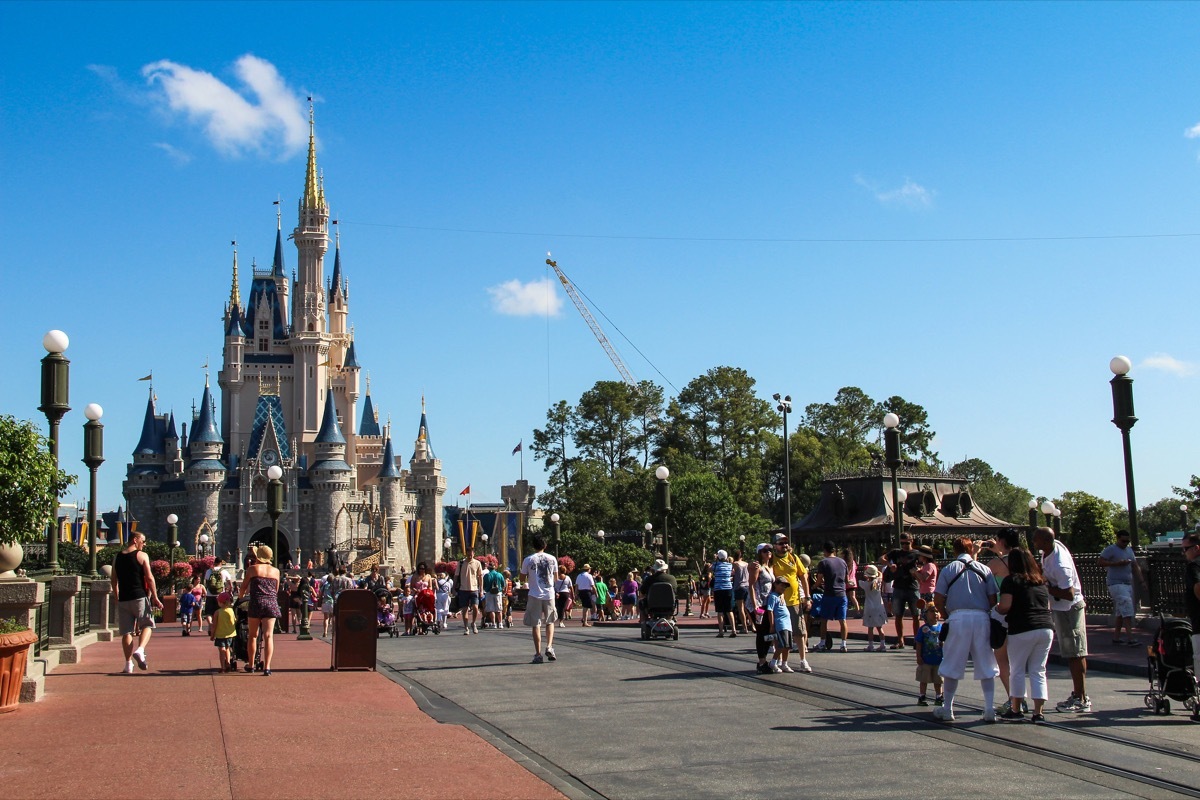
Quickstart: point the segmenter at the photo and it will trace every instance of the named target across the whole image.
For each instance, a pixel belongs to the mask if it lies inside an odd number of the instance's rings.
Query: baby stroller
[[[1150,690],[1145,696],[1145,705],[1156,714],[1170,714],[1170,699],[1182,702],[1185,708],[1191,710],[1195,719],[1200,719],[1200,705],[1198,701],[1197,681],[1194,672],[1191,638],[1193,632],[1189,620],[1173,618],[1165,618],[1160,615],[1159,628],[1149,649],[1148,662],[1148,675]]]
[[[436,597],[433,590],[426,588],[418,592],[415,598],[415,611],[413,623],[413,633],[424,635],[431,632],[435,635],[440,634],[440,627],[436,621]]]
[[[377,603],[377,634],[387,632],[390,638],[394,638],[399,635],[396,610],[389,594],[385,589],[376,593]]]
[[[677,604],[675,593],[668,583],[654,583],[650,587],[645,600],[645,617],[641,623],[640,636],[641,640],[652,640],[656,638],[669,638],[678,641],[678,629],[675,619]]]
[[[236,671],[237,661],[248,661],[249,621],[249,597],[245,597],[233,604],[236,620],[235,629],[235,638],[231,664],[231,669]],[[255,671],[261,671],[263,667],[262,631],[260,629],[258,645],[256,649],[255,661],[253,666]]]

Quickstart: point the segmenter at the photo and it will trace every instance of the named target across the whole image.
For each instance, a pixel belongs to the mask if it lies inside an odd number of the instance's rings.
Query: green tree
[[[805,407],[803,424],[814,431],[820,439],[825,457],[824,461],[826,470],[850,470],[864,468],[870,460],[871,451],[867,441],[877,439],[883,416],[882,407],[858,387],[844,387],[839,389],[832,403],[813,403]]]
[[[822,443],[815,431],[803,426],[789,433],[790,458],[791,504],[793,522],[801,519],[816,506],[819,500],[824,467]],[[764,455],[765,491],[763,506],[770,519],[783,526],[785,513],[784,495],[785,468],[781,436],[772,436]]]
[[[530,448],[536,459],[543,462],[548,473],[551,485],[568,491],[570,484],[570,454],[572,450],[575,420],[571,406],[565,400],[561,400],[547,411],[547,424],[545,429],[534,429],[533,434],[533,441]]]
[[[953,465],[948,471],[953,475],[966,479],[969,483],[969,491],[976,505],[987,513],[1011,523],[1023,526],[1028,523],[1028,502],[1031,498],[1031,493],[1025,488],[1014,484],[1004,475],[995,471],[987,462],[977,458],[970,458]]]
[[[896,414],[901,422],[898,427],[903,454],[906,457],[932,467],[938,463],[938,454],[930,449],[935,432],[929,428],[927,411],[920,405],[910,402],[899,396],[892,396],[882,403],[882,411]]]
[[[47,525],[54,519],[60,495],[75,482],[76,478],[56,468],[46,440],[38,431],[32,422],[19,420],[9,415],[0,415],[0,544],[27,543],[44,540]]]
[[[655,444],[661,434],[663,422],[664,389],[650,381],[644,380],[639,382],[633,398],[633,412],[638,433],[637,447],[641,455],[641,464],[643,469],[648,469]]]
[[[613,560],[612,571],[605,574],[616,579],[619,584],[623,582],[629,572],[634,572],[640,581],[641,573],[653,562],[654,556],[651,551],[627,542],[616,542],[606,547]]]
[[[672,509],[669,534],[671,553],[699,563],[703,553],[712,553],[719,547],[728,545],[737,538],[744,515],[726,484],[711,472],[699,471],[672,477]]]
[[[1088,496],[1077,503],[1073,510],[1068,545],[1073,553],[1097,553],[1116,540],[1111,520],[1111,510],[1104,504],[1108,502],[1092,496]],[[1064,513],[1064,530],[1067,530]]]
[[[1107,530],[1114,531],[1117,524],[1122,528],[1127,527],[1127,515],[1124,507],[1114,502],[1103,499],[1084,491],[1068,491],[1052,501],[1061,512],[1061,529],[1065,532],[1074,531],[1076,518],[1080,508],[1086,504],[1093,505],[1100,508],[1107,522]],[[1080,549],[1072,538],[1067,544],[1072,549]]]
[[[637,462],[637,454],[642,444],[638,421],[635,415],[637,409],[635,392],[622,381],[599,381],[582,395],[573,413],[574,419],[573,425],[574,443],[582,456],[603,464],[611,477],[621,470],[631,469]]]
[[[1167,497],[1143,507],[1138,513],[1138,526],[1140,530],[1150,535],[1155,536],[1171,531],[1181,530],[1182,515],[1179,509],[1181,502],[1178,497]],[[1188,523],[1190,528],[1193,519],[1190,505]]]

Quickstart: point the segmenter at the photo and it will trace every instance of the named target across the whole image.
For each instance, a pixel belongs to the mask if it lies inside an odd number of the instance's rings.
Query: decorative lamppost
[[[1187,532],[1189,523],[1188,514],[1188,506],[1184,504],[1179,505],[1181,524],[1181,531]]]
[[[1061,536],[1061,524],[1062,510],[1056,507],[1055,507],[1052,513],[1053,515],[1052,526],[1056,536]]]
[[[1038,501],[1034,498],[1028,501],[1028,525],[1030,529],[1030,536],[1032,537],[1033,530],[1038,527]]]
[[[1134,548],[1140,548],[1140,539],[1137,524],[1137,517],[1130,437],[1130,430],[1137,421],[1134,410],[1132,379],[1127,376],[1133,364],[1128,357],[1118,355],[1110,360],[1110,369],[1114,375],[1110,383],[1112,390],[1114,416],[1112,421],[1122,432],[1129,528]]]
[[[208,545],[210,541],[210,538],[208,534],[201,534],[199,538],[200,546],[200,557],[203,558],[208,554]]]
[[[643,549],[649,549],[653,542],[653,523],[647,522],[644,527]]]
[[[891,472],[891,477],[893,501],[893,514],[895,521],[895,529],[897,546],[899,546],[900,537],[903,532],[903,506],[899,496],[898,469],[901,463],[899,423],[899,418],[895,413],[889,412],[883,417],[885,446],[885,462]]]
[[[175,514],[171,512],[166,519],[168,526],[167,538],[171,547],[170,558],[171,584],[173,591],[176,586],[177,579],[174,574],[174,567],[176,555],[175,551],[180,547],[180,543],[178,539],[178,529],[177,525],[179,517]]]
[[[739,536],[739,549],[744,557],[745,551],[745,547],[746,537],[744,533]]]
[[[1053,517],[1056,506],[1051,500],[1047,499],[1041,503],[1040,509],[1045,519],[1045,525],[1048,527],[1053,527]]]
[[[267,512],[272,524],[272,548],[273,566],[278,567],[279,563],[278,540],[278,520],[283,511],[284,501],[284,486],[282,481],[283,469],[277,465],[273,465],[267,469],[267,476],[269,480],[267,495]]]
[[[444,548],[444,556],[449,559],[452,555],[452,545],[453,543],[451,537],[446,537],[443,542]]]
[[[560,543],[561,531],[560,522],[561,518],[559,514],[556,512],[551,514],[550,518],[553,528],[554,547],[556,560],[560,554]]]
[[[669,483],[670,471],[666,466],[658,466],[655,471],[655,476],[657,480],[656,495],[659,509],[663,517],[663,548],[664,560],[670,568],[670,556],[668,532],[669,526],[668,522],[671,509],[670,482]]]
[[[59,425],[63,417],[69,410],[69,361],[63,354],[69,345],[69,337],[61,330],[51,330],[43,336],[43,346],[48,354],[41,360],[41,404],[38,409],[47,417],[49,430],[48,443],[56,474],[59,464]],[[58,561],[58,531],[55,522],[52,518],[47,533],[47,549],[48,566],[55,574],[60,572]]]
[[[597,537],[601,545],[605,544],[604,543],[605,537],[605,533],[602,529],[597,532]]]
[[[483,550],[485,554],[490,554],[490,549],[488,544],[489,540],[488,534],[484,533],[480,536],[483,546]]]
[[[104,413],[100,404],[92,403],[85,407],[84,414],[88,421],[84,426],[84,456],[82,460],[88,468],[90,473],[88,523],[89,577],[93,579],[99,578],[97,563],[97,471],[103,462],[103,426],[99,421]]]
[[[790,449],[788,439],[788,423],[787,419],[792,407],[790,394],[782,397],[779,393],[774,393],[773,398],[777,403],[777,409],[783,416],[783,440],[785,473],[784,494],[784,526],[785,532],[790,538],[792,521],[791,510],[790,456]]]

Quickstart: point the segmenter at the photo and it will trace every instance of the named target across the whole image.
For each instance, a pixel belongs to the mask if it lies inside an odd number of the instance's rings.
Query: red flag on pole
[[[461,495],[459,496],[465,495],[469,495],[471,488],[469,484],[467,487],[462,490],[459,494]]]

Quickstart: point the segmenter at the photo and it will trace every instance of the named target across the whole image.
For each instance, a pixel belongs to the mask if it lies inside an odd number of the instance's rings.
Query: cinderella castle
[[[122,487],[130,516],[151,539],[167,540],[167,515],[178,515],[178,540],[191,551],[207,540],[209,552],[228,556],[244,553],[251,542],[271,542],[271,521],[267,513],[267,469],[277,465],[284,471],[285,507],[279,519],[279,563],[321,563],[333,554],[359,571],[375,563],[396,567],[441,559],[445,479],[431,446],[424,403],[408,469],[399,468],[389,425],[381,427],[367,380],[365,394],[349,310],[349,284],[342,271],[339,235],[330,280],[324,279],[330,220],[323,179],[317,167],[312,107],[304,192],[298,204],[298,223],[290,237],[297,249],[297,266],[289,279],[285,271],[281,217],[278,213],[274,258],[269,270],[253,269],[248,300],[242,302],[236,248],[233,256],[231,293],[224,312],[223,365],[218,375],[221,399],[218,411],[207,377],[198,409],[193,407],[190,423],[177,426],[174,414],[159,414],[152,386],[142,430]]]

